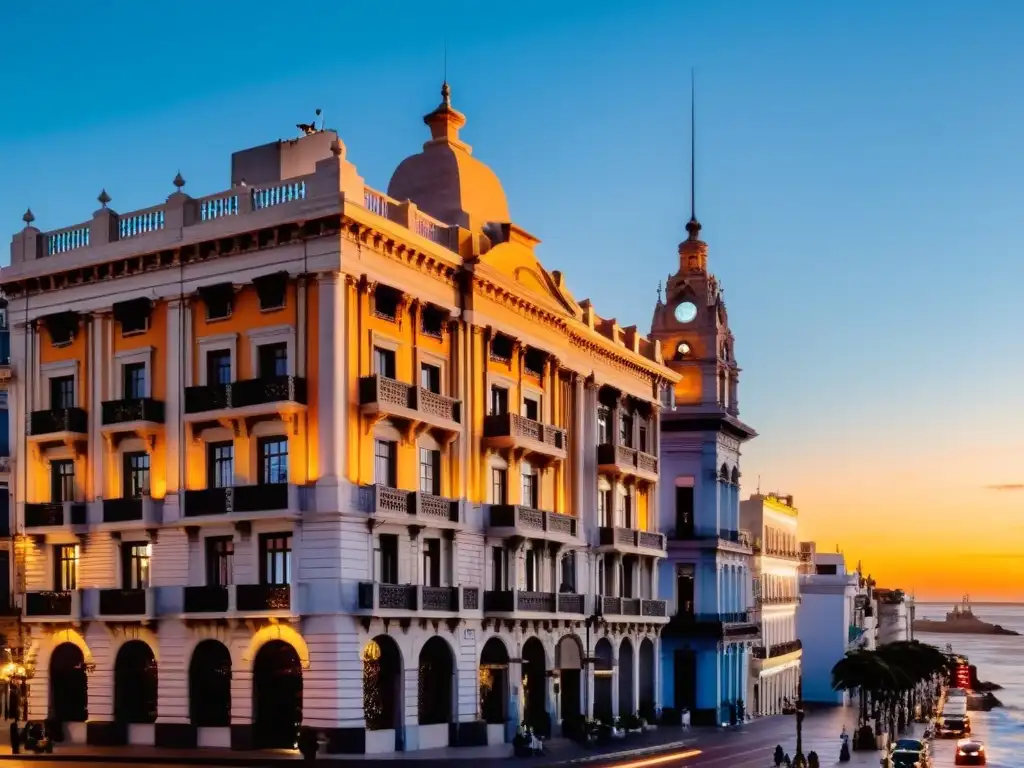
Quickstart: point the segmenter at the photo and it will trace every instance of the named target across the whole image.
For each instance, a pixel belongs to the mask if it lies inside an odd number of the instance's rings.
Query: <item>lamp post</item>
[[[794,768],[806,768],[806,760],[802,751],[802,728],[804,717],[802,694],[802,668],[798,675],[798,680],[796,710],[796,754],[794,758]]]

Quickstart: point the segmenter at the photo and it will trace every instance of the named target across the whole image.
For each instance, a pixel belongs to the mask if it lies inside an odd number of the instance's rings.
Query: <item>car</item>
[[[955,765],[983,765],[987,764],[985,748],[982,742],[971,739],[963,739],[957,742],[957,749],[955,757]]]
[[[910,750],[894,750],[889,757],[889,764],[894,768],[927,768],[931,765],[927,757],[918,752]],[[880,763],[885,764],[884,758]]]
[[[947,691],[946,696],[947,698],[966,697],[968,694],[967,690],[962,688],[952,688]]]
[[[929,747],[927,742],[917,739],[912,739],[907,738],[897,740],[892,746],[891,751],[915,751],[921,753],[929,753]]]
[[[936,731],[937,735],[941,737],[965,737],[971,735],[971,726],[969,716],[958,716],[943,717],[937,726]]]

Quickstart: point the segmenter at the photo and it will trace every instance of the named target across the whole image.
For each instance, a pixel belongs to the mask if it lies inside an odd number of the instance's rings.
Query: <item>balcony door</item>
[[[260,485],[279,484],[286,484],[288,480],[288,441],[286,437],[276,436],[272,437],[263,437],[258,440],[258,448],[260,460],[258,481]]]
[[[52,410],[66,409],[75,407],[74,386],[74,376],[51,377],[49,381],[50,399],[50,406]]]
[[[291,574],[292,534],[288,532],[279,533],[262,534],[259,540],[260,554],[260,583],[264,585],[285,586],[289,585],[291,581]]]
[[[205,544],[206,552],[207,586],[226,587],[233,583],[233,566],[234,544],[233,537],[229,536],[206,537]]]
[[[51,461],[50,465],[51,495],[51,502],[56,504],[74,500],[75,494],[75,472],[74,461],[69,459]]]
[[[136,499],[149,494],[150,456],[144,452],[130,452],[123,455],[123,498],[130,499]]]
[[[272,343],[258,346],[258,376],[263,379],[284,377],[288,375],[287,343]]]
[[[54,580],[54,590],[59,592],[70,591],[77,588],[78,555],[78,545],[56,545],[53,550]]]
[[[676,580],[677,615],[682,616],[695,616],[695,582],[694,569],[692,565],[681,565],[677,567]]]
[[[131,363],[122,366],[122,387],[123,399],[130,400],[146,398],[146,367],[144,363]]]
[[[375,445],[374,482],[378,485],[393,488],[397,486],[397,442],[377,439]]]
[[[126,590],[140,590],[147,589],[149,585],[151,546],[148,542],[124,542],[121,547],[122,583],[122,588]]]
[[[232,380],[231,359],[231,355],[229,350],[209,350],[206,356],[207,382],[207,386],[224,385],[230,384]]]
[[[207,447],[207,488],[227,488],[232,486],[234,478],[233,463],[233,442],[221,442],[209,443]]]

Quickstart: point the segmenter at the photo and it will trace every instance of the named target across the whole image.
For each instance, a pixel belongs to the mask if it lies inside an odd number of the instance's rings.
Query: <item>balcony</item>
[[[633,554],[660,556],[664,557],[666,553],[665,537],[662,533],[635,530],[635,529],[616,527],[600,527],[599,532],[599,547],[610,550]]]
[[[373,582],[360,582],[358,589],[358,609],[376,615],[397,613],[402,614],[413,613],[422,615],[439,614],[457,614],[464,610],[469,611],[480,610],[479,589],[475,587],[439,587],[419,585],[398,585]]]
[[[307,400],[307,387],[305,378],[291,376],[261,378],[239,381],[228,384],[217,384],[186,387],[184,407],[186,422],[233,420],[248,417],[274,414],[282,418],[306,408]]]
[[[52,528],[65,528],[75,526],[83,526],[87,524],[86,504],[79,502],[58,502],[54,503],[26,503],[24,509],[25,529]]]
[[[518,505],[491,505],[489,509],[488,535],[497,536],[515,536],[534,539],[544,539],[569,544],[578,544],[578,522],[575,517]]]
[[[188,490],[184,491],[184,518],[217,517],[226,515],[245,516],[256,513],[271,512],[286,514],[297,514],[302,509],[299,486],[285,483],[267,484]]]
[[[185,586],[184,591],[183,611],[187,614],[227,613],[229,609],[229,586],[201,585],[203,586]]]
[[[773,547],[764,547],[759,539],[752,543],[752,551],[756,554],[773,557],[779,559],[784,559],[799,562],[803,561],[801,553],[797,551]]]
[[[360,497],[361,510],[372,516],[390,519],[403,523],[445,528],[455,527],[461,522],[459,501],[426,493],[393,488],[379,484],[362,487]]]
[[[70,446],[77,442],[87,439],[88,429],[88,417],[86,411],[80,408],[62,408],[30,412],[29,417],[29,440],[38,443],[62,443]]]
[[[507,590],[495,591],[484,591],[484,612],[488,614],[542,614],[550,616],[560,615],[583,616],[586,612],[586,596],[582,594],[570,593],[537,592],[518,590]]]
[[[289,613],[292,609],[292,587],[287,585],[253,584],[235,585],[236,609],[241,614],[260,613]]]
[[[754,599],[758,606],[777,606],[796,605],[800,603],[800,595],[785,595],[781,596],[759,596]]]
[[[755,646],[752,650],[752,658],[762,660],[773,659],[795,653],[802,650],[802,643],[798,638],[787,642],[775,644],[769,647],[761,646]]]
[[[23,617],[25,621],[80,621],[82,617],[82,607],[81,592],[76,589],[66,591],[47,591],[27,592],[25,596]]]
[[[133,498],[104,499],[102,503],[102,523],[119,524],[137,522],[149,525],[161,523],[162,517],[162,509],[163,499],[157,500],[149,496]]]
[[[603,616],[617,619],[634,617],[638,620],[663,619],[667,617],[667,604],[665,600],[603,596],[600,597]]]
[[[150,398],[137,398],[101,402],[101,431],[108,434],[133,432],[142,437],[154,434],[157,428],[165,423],[165,407],[164,402]]]
[[[513,413],[485,416],[483,442],[486,447],[496,449],[518,449],[530,454],[554,460],[564,460],[567,455],[567,446],[566,431],[558,427],[544,424]]]
[[[362,414],[377,418],[390,417],[401,420],[411,425],[422,424],[451,433],[461,431],[462,406],[461,401],[380,375],[373,375],[359,379],[359,401]]]
[[[741,554],[753,554],[752,540],[748,531],[697,527],[682,531],[676,530],[668,538],[668,550],[698,550],[713,549]]]
[[[155,615],[152,590],[144,589],[99,589],[98,594],[99,599],[98,614],[102,618],[119,617],[151,617]]]
[[[597,460],[599,472],[615,475],[628,475],[652,482],[658,482],[658,457],[623,445],[605,444],[597,445]]]
[[[760,635],[760,628],[751,615],[746,612],[724,613],[681,613],[671,617],[664,631],[670,636],[697,637],[710,637],[722,640],[755,638]]]

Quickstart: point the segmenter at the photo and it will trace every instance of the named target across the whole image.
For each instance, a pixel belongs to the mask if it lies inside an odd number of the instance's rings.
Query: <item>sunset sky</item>
[[[166,197],[179,168],[195,197],[228,187],[230,151],[290,136],[321,107],[369,184],[384,189],[394,167],[426,139],[421,116],[438,104],[446,40],[453,103],[469,117],[463,136],[504,181],[514,221],[543,240],[539,253],[547,268],[563,270],[576,299],[591,298],[602,315],[648,328],[658,282],[677,267],[675,251],[689,213],[689,72],[696,66],[698,86],[698,211],[713,268],[724,284],[741,367],[741,415],[760,432],[743,458],[744,493],[775,489],[795,495],[807,536],[829,551],[839,545],[885,586],[902,587],[922,598],[1024,599],[1024,72],[1024,8],[1010,3],[764,2],[445,2],[389,4],[362,2],[248,3],[244,15],[211,3],[144,4],[113,0],[102,6],[13,3],[0,10],[3,115],[0,119],[0,233],[7,242],[30,205],[43,231],[86,220],[104,187],[120,211],[152,205]]]

